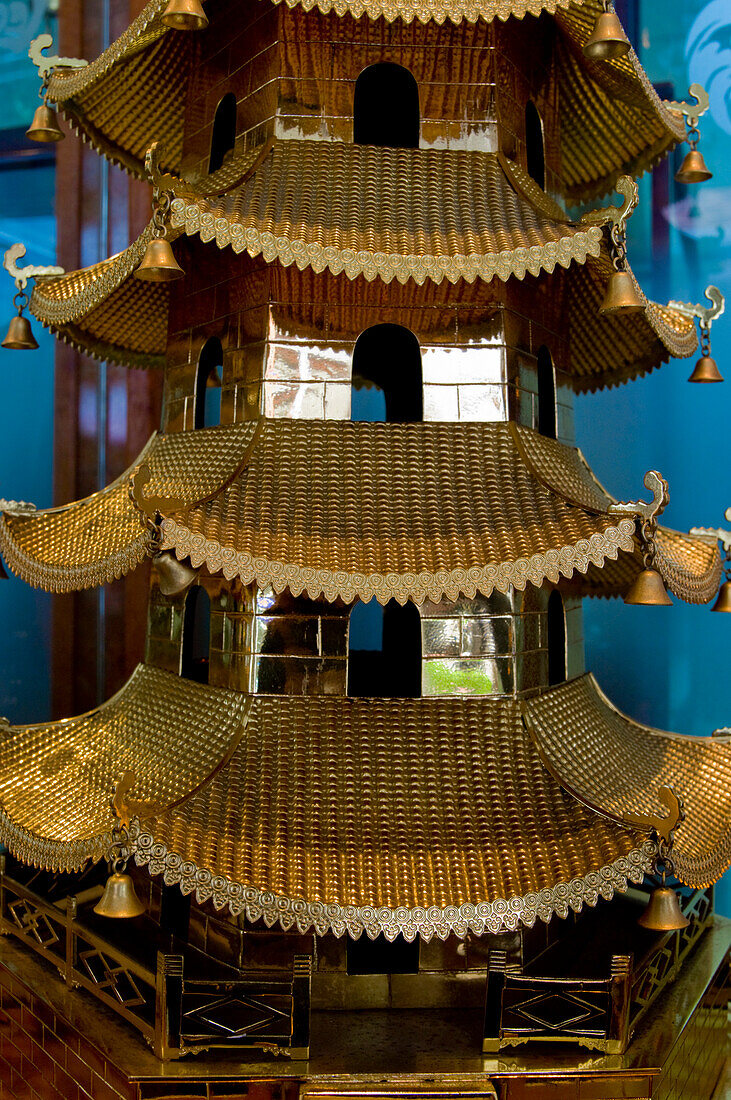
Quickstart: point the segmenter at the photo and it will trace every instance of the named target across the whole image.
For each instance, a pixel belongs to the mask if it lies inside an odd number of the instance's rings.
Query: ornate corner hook
[[[711,305],[695,304],[678,301],[670,301],[667,306],[678,313],[691,319],[698,319],[704,327],[709,328],[713,322],[725,312],[725,295],[715,286],[709,285],[704,292],[706,298],[710,301]]]
[[[639,188],[636,180],[632,176],[624,175],[617,180],[615,191],[625,199],[621,205],[612,205],[587,212],[580,219],[580,225],[615,225],[621,233],[625,230],[627,220],[631,217],[639,202]]]
[[[24,290],[29,279],[38,276],[63,275],[66,270],[59,266],[45,266],[29,265],[23,268],[17,267],[16,261],[26,255],[26,246],[21,243],[16,243],[4,252],[3,266],[14,280],[18,290]]]
[[[128,797],[136,782],[136,776],[133,770],[126,770],[116,786],[112,801],[112,810],[123,826],[128,829],[132,818],[146,819],[159,815],[162,809],[160,805],[151,801],[132,799]]]
[[[175,498],[168,498],[144,494],[144,490],[151,480],[152,476],[149,465],[142,463],[134,470],[129,480],[129,493],[131,501],[139,512],[145,516],[152,519],[158,514],[167,514],[180,511],[185,508],[185,501]]]
[[[641,501],[618,502],[609,506],[608,513],[612,515],[631,515],[643,518],[644,522],[653,522],[660,516],[667,506],[669,499],[669,487],[667,482],[658,471],[650,470],[645,475],[643,482],[645,487],[653,493],[653,500],[648,503]]]
[[[148,179],[152,184],[155,195],[170,193],[172,197],[178,196],[194,200],[201,196],[185,179],[163,170],[162,163],[165,156],[165,152],[162,142],[156,141],[148,149],[145,156],[145,172]]]
[[[710,104],[709,94],[700,83],[692,83],[689,89],[689,95],[695,99],[697,103],[690,103],[686,101],[665,101],[664,105],[669,109],[682,113],[690,129],[695,129],[701,117],[708,111]]]
[[[673,789],[668,786],[661,786],[657,793],[658,798],[669,811],[667,816],[662,818],[652,814],[643,814],[637,815],[627,814],[623,815],[623,820],[643,831],[656,834],[668,847],[672,846],[674,832],[678,825],[684,820],[685,814],[681,801]]]
[[[28,56],[37,68],[39,76],[44,78],[55,69],[79,69],[88,66],[88,61],[82,59],[63,57],[56,55],[46,55],[43,51],[53,46],[53,38],[51,34],[43,33],[32,40],[29,47]]]

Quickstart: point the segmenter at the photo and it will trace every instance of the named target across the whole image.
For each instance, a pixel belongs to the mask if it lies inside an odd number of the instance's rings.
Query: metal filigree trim
[[[456,600],[462,595],[473,599],[478,591],[487,597],[495,590],[505,592],[512,587],[522,591],[529,582],[537,586],[548,580],[555,584],[563,577],[569,578],[577,571],[585,574],[591,564],[601,567],[606,559],[616,560],[619,551],[634,551],[634,522],[627,519],[575,544],[524,559],[438,573],[365,575],[318,569],[254,557],[251,553],[238,552],[190,531],[185,525],[164,517],[162,524],[162,549],[173,549],[180,560],[189,557],[194,569],[205,564],[212,574],[222,573],[229,581],[238,575],[245,585],[256,581],[262,588],[271,585],[277,593],[287,588],[296,596],[306,592],[310,599],[323,598],[331,602],[341,597],[348,604],[358,597],[366,602],[374,597],[384,605],[392,598],[403,604],[408,599],[420,604],[425,601]]]
[[[151,876],[162,874],[167,885],[178,885],[184,895],[193,893],[200,904],[210,899],[218,910],[228,908],[234,917],[244,913],[248,921],[263,920],[269,928],[279,924],[286,932],[295,928],[302,933],[313,930],[320,936],[328,932],[357,939],[364,933],[373,940],[381,933],[390,941],[400,935],[410,942],[418,936],[427,942],[434,936],[444,940],[451,934],[459,936],[491,934],[517,929],[521,923],[531,928],[538,918],[546,922],[554,915],[564,918],[572,911],[579,912],[585,903],[593,907],[601,897],[609,901],[616,892],[624,892],[630,883],[639,884],[651,869],[654,847],[649,842],[609,865],[583,876],[525,896],[442,908],[353,906],[319,903],[276,895],[217,876],[172,852],[134,822],[130,825],[130,848],[138,865],[146,866]]]

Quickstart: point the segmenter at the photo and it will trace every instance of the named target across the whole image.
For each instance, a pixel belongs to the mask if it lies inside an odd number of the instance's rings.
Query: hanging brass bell
[[[708,169],[702,154],[694,147],[690,148],[674,178],[678,182],[684,184],[693,184],[707,181],[713,177],[713,173]]]
[[[110,918],[121,919],[127,919],[139,916],[145,911],[145,907],[136,894],[132,878],[125,872],[113,872],[107,880],[102,896],[93,911],[99,915]]]
[[[179,561],[173,552],[168,550],[157,553],[152,560],[158,575],[160,592],[166,596],[176,596],[182,594],[192,585],[199,575],[199,571],[192,568],[190,564]]]
[[[155,282],[168,282],[184,277],[185,273],[176,260],[170,244],[165,238],[153,238],[148,244],[142,260],[134,273],[137,278],[141,280]]]
[[[688,381],[694,383],[710,383],[723,382],[724,380],[715,361],[712,357],[704,355],[698,360]]]
[[[628,271],[620,271],[614,270],[611,275],[608,282],[602,304],[599,310],[600,314],[612,313],[620,311],[627,312],[638,312],[644,310],[645,306],[638,293],[633,279]]]
[[[662,578],[658,571],[652,568],[645,568],[638,575],[624,598],[624,604],[651,606],[672,606],[673,602],[669,597]]]
[[[627,54],[631,47],[619,19],[614,12],[605,12],[599,15],[591,35],[583,48],[584,55],[592,60],[609,60],[621,57]]]
[[[57,142],[64,139],[65,135],[59,125],[56,111],[43,102],[36,110],[30,126],[26,132],[26,136],[31,140],[43,143]]]
[[[161,21],[169,28],[182,31],[199,31],[205,29],[208,25],[209,21],[199,0],[169,0],[167,5],[161,17]]]
[[[19,313],[11,319],[6,337],[2,342],[1,347],[12,350],[36,350],[39,346],[34,337],[28,318]]]
[[[682,912],[677,894],[672,888],[664,884],[652,891],[646,908],[638,919],[638,924],[648,929],[658,931],[671,931],[684,929],[689,926],[690,922]]]
[[[731,580],[726,580],[721,586],[716,600],[711,610],[715,612],[731,613]]]

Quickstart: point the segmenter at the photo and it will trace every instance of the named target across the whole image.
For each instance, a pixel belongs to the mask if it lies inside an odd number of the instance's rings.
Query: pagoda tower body
[[[15,935],[0,964],[0,984],[21,1015],[64,1023],[65,1073],[135,1097],[270,1094],[481,1096],[668,1097],[703,1048],[697,1096],[710,1096],[722,1071],[729,935],[712,914],[712,885],[730,863],[731,750],[724,736],[698,740],[648,729],[619,714],[584,668],[581,599],[624,594],[648,562],[678,599],[710,603],[723,573],[716,540],[658,527],[668,488],[657,474],[645,479],[652,499],[618,502],[595,478],[574,442],[573,395],[626,381],[698,346],[688,312],[648,301],[630,275],[639,308],[601,313],[634,199],[631,181],[685,137],[683,115],[659,101],[634,55],[590,62],[582,51],[603,4],[562,0],[434,4],[207,2],[208,27],[193,33],[167,27],[162,0],[152,0],[124,35],[87,67],[55,59],[48,96],[100,154],[154,183],[154,221],[125,252],[77,273],[37,275],[30,310],[63,339],[101,359],[164,373],[163,422],[131,470],[95,496],[45,511],[3,500],[0,552],[22,579],[60,593],[107,583],[153,558],[145,660],[118,694],[89,714],[32,727],[4,726],[0,750],[0,838],[8,848],[0,895],[0,926]],[[664,868],[689,926],[641,929],[635,921]],[[109,862],[136,890],[145,912],[117,921],[96,913]],[[164,237],[185,277],[142,281],[151,240]],[[58,968],[61,981],[43,975],[31,948]]]

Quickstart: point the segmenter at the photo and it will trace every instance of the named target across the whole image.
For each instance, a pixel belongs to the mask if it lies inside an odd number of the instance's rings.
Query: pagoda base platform
[[[6,1100],[218,1100],[247,1097],[252,1100],[308,1100],[429,1098],[478,1097],[493,1100],[608,1100],[652,1097],[658,1100],[725,1100],[731,1089],[731,1039],[728,1026],[728,1006],[731,995],[731,922],[718,917],[674,984],[657,1001],[624,1055],[597,1055],[566,1044],[505,1050],[498,1056],[481,1055],[482,1011],[313,1012],[310,1061],[274,1059],[243,1061],[239,1055],[208,1054],[173,1062],[161,1062],[144,1046],[137,1032],[85,993],[68,989],[51,965],[11,939],[0,940],[0,1098]]]

